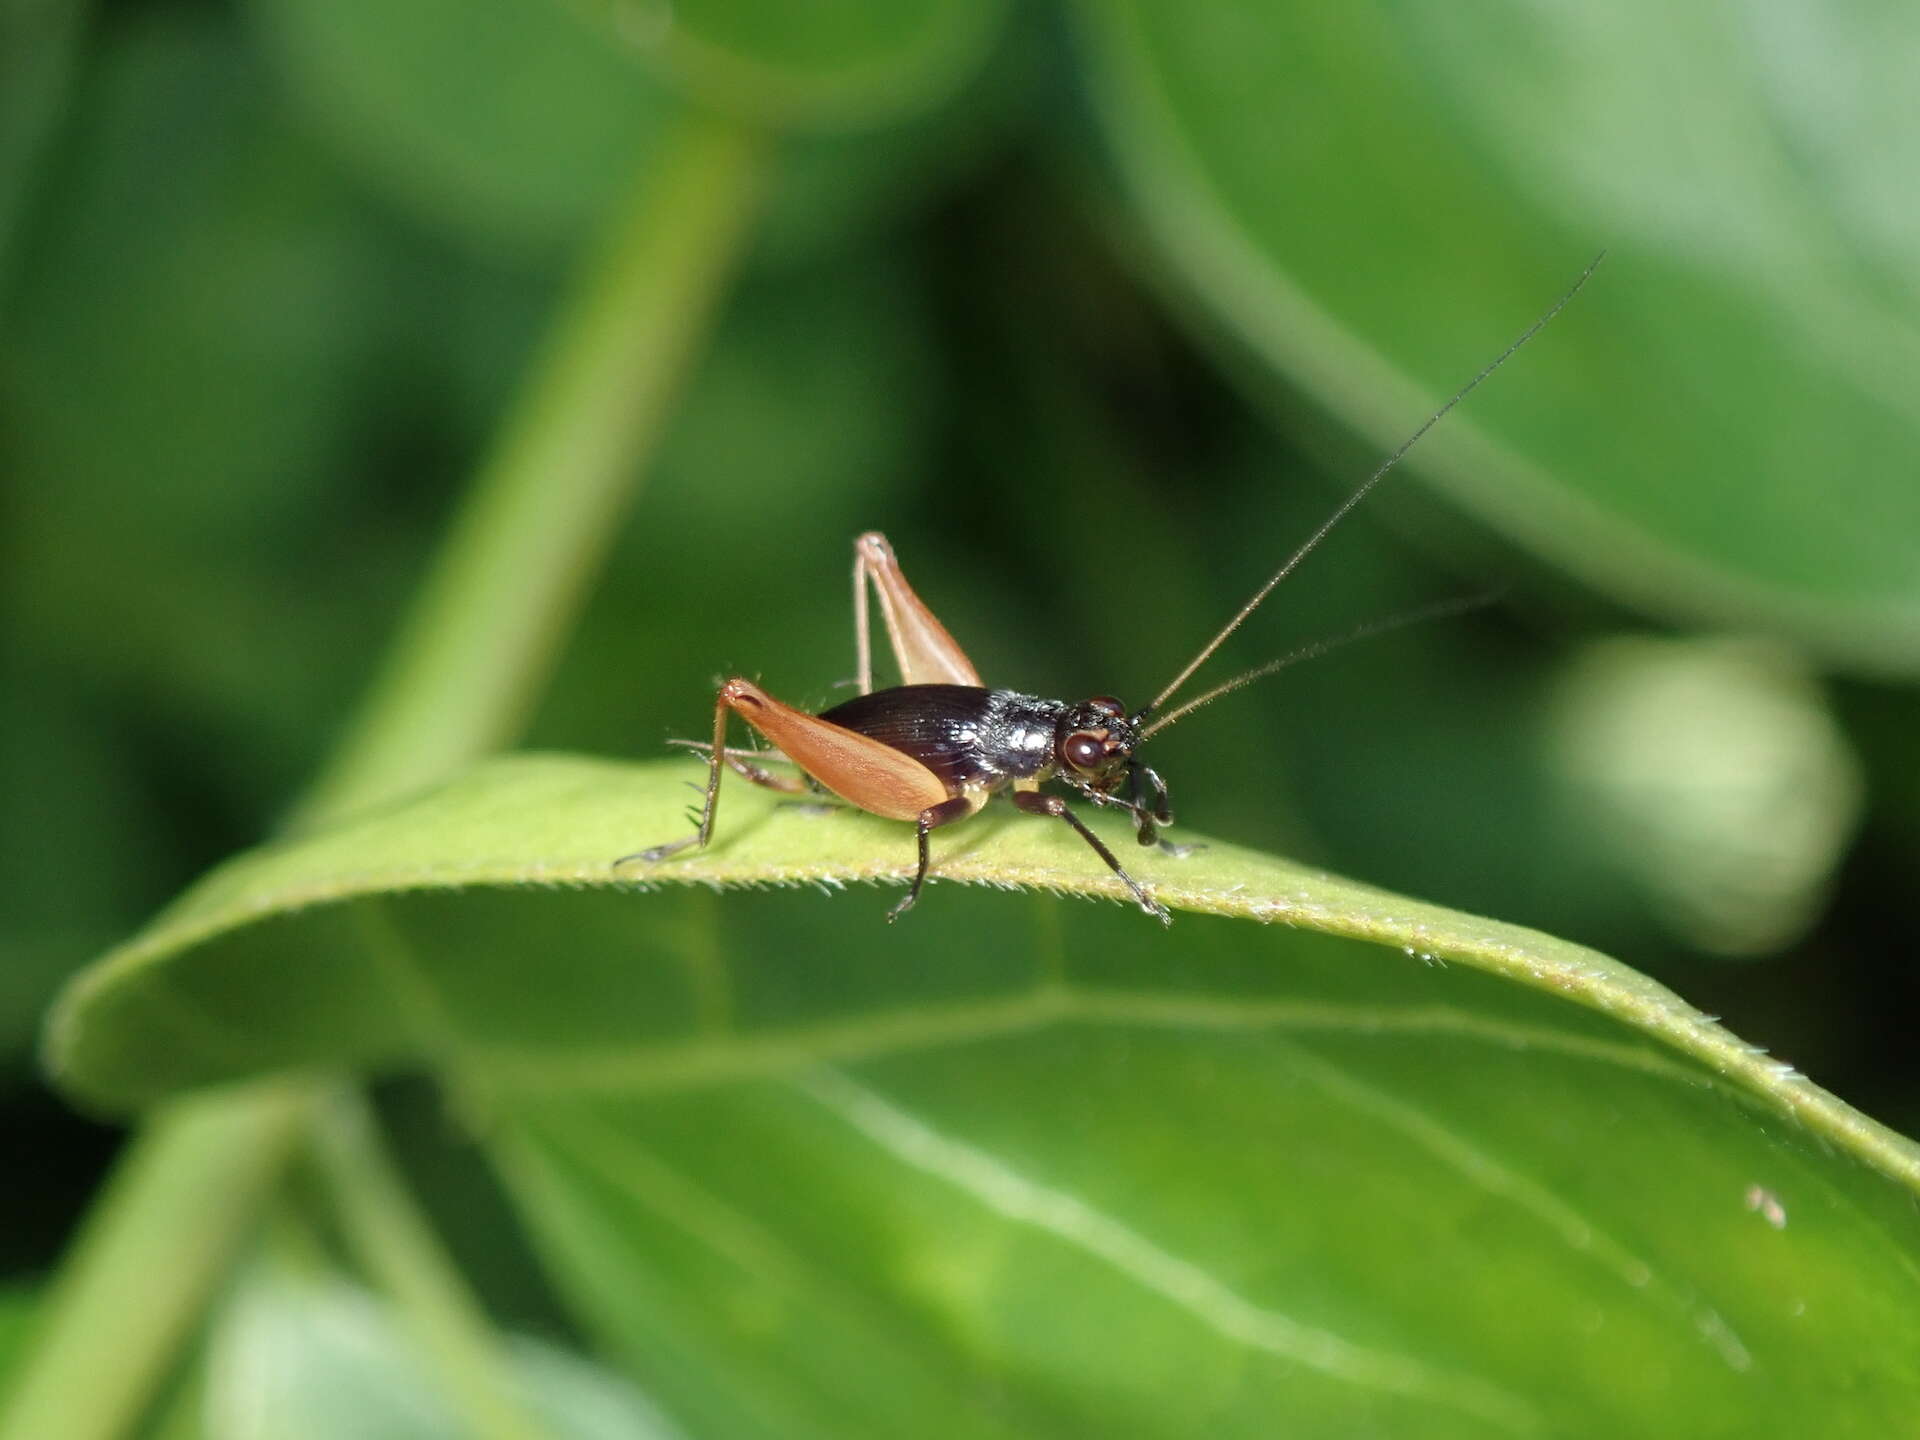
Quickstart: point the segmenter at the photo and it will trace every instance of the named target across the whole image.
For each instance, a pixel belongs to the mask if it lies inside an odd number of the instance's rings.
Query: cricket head
[[[1097,696],[1068,707],[1056,727],[1055,750],[1062,777],[1078,788],[1110,793],[1124,777],[1139,737],[1120,701],[1110,696]]]
[[[1119,805],[1131,813],[1141,845],[1152,845],[1156,839],[1156,826],[1172,824],[1166,788],[1156,773],[1135,759],[1134,753],[1144,737],[1141,723],[1145,714],[1130,716],[1122,703],[1112,696],[1096,696],[1068,707],[1056,726],[1055,749],[1059,778],[1098,805]],[[1150,791],[1153,799],[1143,803],[1143,791]],[[1125,786],[1125,797],[1115,793]]]

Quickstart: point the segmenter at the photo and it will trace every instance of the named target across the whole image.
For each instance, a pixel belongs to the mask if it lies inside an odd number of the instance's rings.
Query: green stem
[[[512,738],[539,691],[645,461],[661,436],[676,385],[686,375],[748,236],[762,171],[760,137],[711,116],[688,114],[649,156],[641,186],[560,314],[528,385],[463,508],[354,728],[295,814],[309,824],[436,782]],[[174,1104],[154,1115],[91,1214],[50,1295],[37,1344],[0,1415],[0,1440],[116,1440],[138,1421],[305,1133],[323,1093],[318,1082],[268,1082]],[[463,1394],[476,1357],[494,1344],[477,1306],[442,1299],[430,1304],[437,1353],[452,1358]]]
[[[634,486],[638,458],[651,451],[744,241],[758,191],[760,145],[754,135],[711,117],[689,115],[680,134],[651,167],[587,283],[561,314],[537,375],[509,420],[493,461],[484,469],[354,726],[329,770],[298,809],[297,822],[327,818],[439,780],[512,739],[537,695]]]
[[[398,1312],[429,1361],[466,1432],[483,1440],[533,1440],[546,1432],[526,1417],[512,1390],[486,1318],[429,1224],[414,1202],[380,1138],[376,1122],[359,1090],[342,1086],[321,1111],[314,1132],[314,1154],[331,1193],[345,1239],[362,1267],[396,1304]]]
[[[135,1141],[90,1214],[41,1311],[39,1341],[0,1421],[3,1440],[77,1440],[124,1435],[136,1424],[278,1181],[310,1118],[315,1096],[305,1082],[261,1081],[235,1091],[175,1102],[154,1118]]]

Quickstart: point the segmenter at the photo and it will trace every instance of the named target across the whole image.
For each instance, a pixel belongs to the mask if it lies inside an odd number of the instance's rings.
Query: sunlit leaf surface
[[[1213,320],[1287,379],[1386,444],[1483,364],[1603,247],[1611,257],[1578,306],[1416,456],[1416,466],[1509,536],[1590,583],[1662,613],[1785,628],[1835,659],[1911,674],[1920,663],[1920,489],[1910,483],[1920,424],[1913,374],[1920,323],[1912,244],[1920,113],[1886,77],[1918,39],[1910,6],[1867,0],[1811,8],[1485,5],[1252,6],[1221,0],[1177,7],[1123,0],[1079,8],[1101,116],[1143,227]],[[1419,267],[1419,303],[1406,302],[1408,266]]]
[[[262,1264],[242,1279],[217,1322],[210,1342],[201,1421],[206,1440],[335,1440],[344,1436],[377,1436],[384,1440],[454,1440],[470,1431],[437,1387],[443,1380],[419,1354],[403,1324],[375,1297],[339,1278]],[[552,1436],[576,1440],[672,1440],[679,1435],[628,1386],[572,1354],[527,1337],[513,1337],[503,1348],[517,1397]]]
[[[0,1289],[0,1384],[10,1380],[15,1364],[29,1347],[39,1297],[35,1292],[22,1288]]]
[[[527,756],[490,763],[442,791],[233,861],[80,981],[55,1022],[51,1058],[70,1090],[97,1105],[134,1105],[195,1085],[287,1066],[432,1066],[461,1097],[553,1271],[605,1345],[691,1434],[898,1436],[937,1416],[951,1434],[1515,1434],[1890,1433],[1920,1402],[1917,1152],[1614,961],[1538,934],[1437,909],[1226,846],[1138,866],[1178,915],[1170,931],[1125,906],[936,885],[896,927],[881,923],[892,894],[845,882],[903,878],[912,847],[905,827],[729,787],[709,853],[615,875],[612,857],[677,833],[695,765]],[[1113,897],[1116,886],[1065,828],[1007,814],[938,837],[946,879]]]

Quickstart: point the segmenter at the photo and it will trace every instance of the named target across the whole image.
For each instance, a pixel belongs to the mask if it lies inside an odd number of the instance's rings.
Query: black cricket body
[[[972,790],[992,794],[1015,782],[1041,783],[1058,778],[1098,805],[1118,804],[1132,811],[1141,845],[1154,844],[1157,825],[1171,825],[1166,789],[1156,773],[1133,758],[1145,714],[1130,718],[1119,700],[1106,695],[1075,703],[1008,690],[948,684],[912,684],[871,692],[822,712],[817,718],[860,733],[914,758],[958,795]],[[1152,789],[1157,802],[1150,810],[1139,804],[1143,782]],[[1119,801],[1112,793],[1125,779],[1131,798]]]
[[[1074,705],[1010,689],[986,689],[981,685],[892,685],[820,712],[820,717],[913,756],[957,793],[976,787],[994,792],[1017,780],[1045,781],[1060,773],[1070,782],[1109,792],[1132,764],[1139,735],[1118,700],[1104,696]]]
[[[916,825],[918,862],[908,894],[888,914],[893,920],[917,902],[930,870],[930,832],[973,815],[994,794],[1009,790],[1016,809],[1067,823],[1111,869],[1143,910],[1169,924],[1171,916],[1061,798],[1040,788],[1056,781],[1092,804],[1126,810],[1140,844],[1183,853],[1159,839],[1158,830],[1173,823],[1167,786],[1135,753],[1152,735],[1212,701],[1292,664],[1369,635],[1480,603],[1455,601],[1379,621],[1283,655],[1169,708],[1172,698],[1267,597],[1434,425],[1560,311],[1577,293],[1603,257],[1597,257],[1558,301],[1438,410],[1317,528],[1225,625],[1148,704],[1131,712],[1110,695],[1072,702],[984,686],[966,655],[908,584],[886,539],[874,531],[856,539],[854,574],[859,695],[816,715],[784,704],[745,677],[729,678],[716,697],[711,746],[705,797],[694,835],[617,859],[656,862],[712,837],[723,767],[763,787],[793,793],[825,788],[861,810]],[[872,685],[868,584],[877,597],[904,684],[876,691]],[[777,748],[777,752],[728,749],[725,731],[735,713]],[[791,777],[766,769],[763,760],[788,762],[801,773]]]
[[[973,786],[996,792],[1015,779],[1048,779],[1058,764],[1060,725],[1069,708],[1066,702],[982,687],[945,684],[922,684],[891,687],[854,698],[820,713],[819,718],[865,735],[915,758],[957,794]]]

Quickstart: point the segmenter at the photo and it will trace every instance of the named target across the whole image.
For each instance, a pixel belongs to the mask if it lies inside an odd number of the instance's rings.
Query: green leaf
[[[414,801],[239,857],[77,983],[54,1020],[49,1056],[67,1089],[95,1105],[128,1105],[278,1067],[432,1065],[463,1098],[555,1276],[610,1352],[693,1434],[901,1435],[934,1413],[951,1434],[1460,1434],[1890,1433],[1920,1404],[1920,1152],[1616,962],[1541,934],[1434,908],[1219,843],[1188,858],[1128,857],[1179,915],[1169,931],[1130,908],[935,886],[892,928],[878,893],[804,894],[907,874],[911,832],[868,815],[793,806],[730,784],[714,846],[700,855],[612,872],[611,858],[679,833],[693,762],[628,765],[535,754],[497,761]],[[1118,899],[1119,886],[1066,828],[1006,814],[935,837],[944,879]]]
[[[1499,350],[1603,246],[1611,258],[1576,306],[1414,456],[1415,466],[1505,534],[1598,587],[1660,613],[1782,628],[1843,662],[1913,674],[1920,658],[1920,489],[1910,483],[1920,417],[1911,385],[1920,291],[1912,284],[1913,169],[1920,119],[1897,76],[1912,18],[1904,5],[1868,0],[1783,16],[1769,7],[1675,8],[1644,0],[1612,6],[1249,6],[1225,0],[1175,7],[1126,1],[1079,7],[1102,120],[1142,223],[1218,332],[1386,446]]]
[[[837,129],[875,126],[936,105],[967,82],[984,61],[1006,15],[1002,0],[896,0],[880,6],[865,0],[811,0],[805,5],[749,4],[726,0],[573,0],[575,6],[603,21],[612,36],[642,52],[658,56],[702,101],[770,125]]]
[[[1011,127],[1029,87],[1021,50],[1009,45],[993,64],[1003,7],[933,0],[916,7],[865,7],[845,18],[877,20],[870,46],[847,34],[847,69],[833,69],[835,26],[823,33],[814,62],[787,62],[702,36],[731,28],[693,6],[677,7],[663,65],[651,42],[633,54],[634,28],[553,0],[496,0],[478,11],[456,0],[252,0],[262,30],[308,124],[353,171],[397,206],[485,254],[538,263],[579,244],[620,199],[687,105],[671,71],[692,70],[692,98],[761,121],[784,121],[795,108],[833,122],[835,129],[789,143],[764,220],[766,254],[787,261],[850,244],[934,201]]]
[[[1693,946],[1726,955],[1758,955],[1783,951],[1813,924],[1857,825],[1863,789],[1859,766],[1815,682],[1791,654],[1753,643],[1616,636],[1595,643],[1569,661],[1550,706],[1551,763],[1562,781],[1568,826],[1586,822],[1612,861]]]
[[[324,724],[364,665],[350,640],[384,624],[392,603],[395,559],[412,554],[404,523],[368,528],[351,477],[382,384],[369,378],[395,305],[388,289],[408,275],[339,175],[274,107],[260,63],[213,13],[146,6],[107,28],[77,87],[75,119],[20,262],[20,290],[0,334],[0,402],[7,412],[8,481],[18,497],[10,527],[8,623],[30,668],[2,681],[29,701],[48,692],[34,672],[45,665],[77,699],[93,688],[111,711],[120,764],[132,757],[124,718],[201,737],[212,761],[194,765],[193,788],[216,805],[253,806],[310,763]],[[114,842],[145,863],[155,851],[122,820]],[[362,582],[345,595],[331,584],[339,555],[349,554]],[[163,870],[151,883],[164,895],[179,882]]]
[[[544,256],[577,243],[622,196],[645,156],[656,146],[678,107],[630,58],[601,42],[589,27],[543,0],[496,0],[477,8],[452,0],[254,0],[263,30],[312,125],[362,172],[408,210],[501,252]]]
[[[0,0],[0,300],[6,299],[13,250],[68,99],[86,13],[78,0]]]
[[[11,1379],[17,1363],[29,1349],[40,1299],[39,1293],[22,1286],[10,1286],[0,1290],[0,1389],[6,1388]]]
[[[214,1327],[201,1433],[209,1440],[298,1440],[350,1436],[403,1440],[452,1440],[471,1433],[437,1391],[436,1378],[387,1304],[344,1280],[324,1274],[299,1275],[288,1265],[261,1265],[246,1274]],[[677,1434],[618,1377],[558,1348],[527,1337],[514,1338],[510,1356],[510,1381],[552,1436],[581,1440],[660,1440]]]

